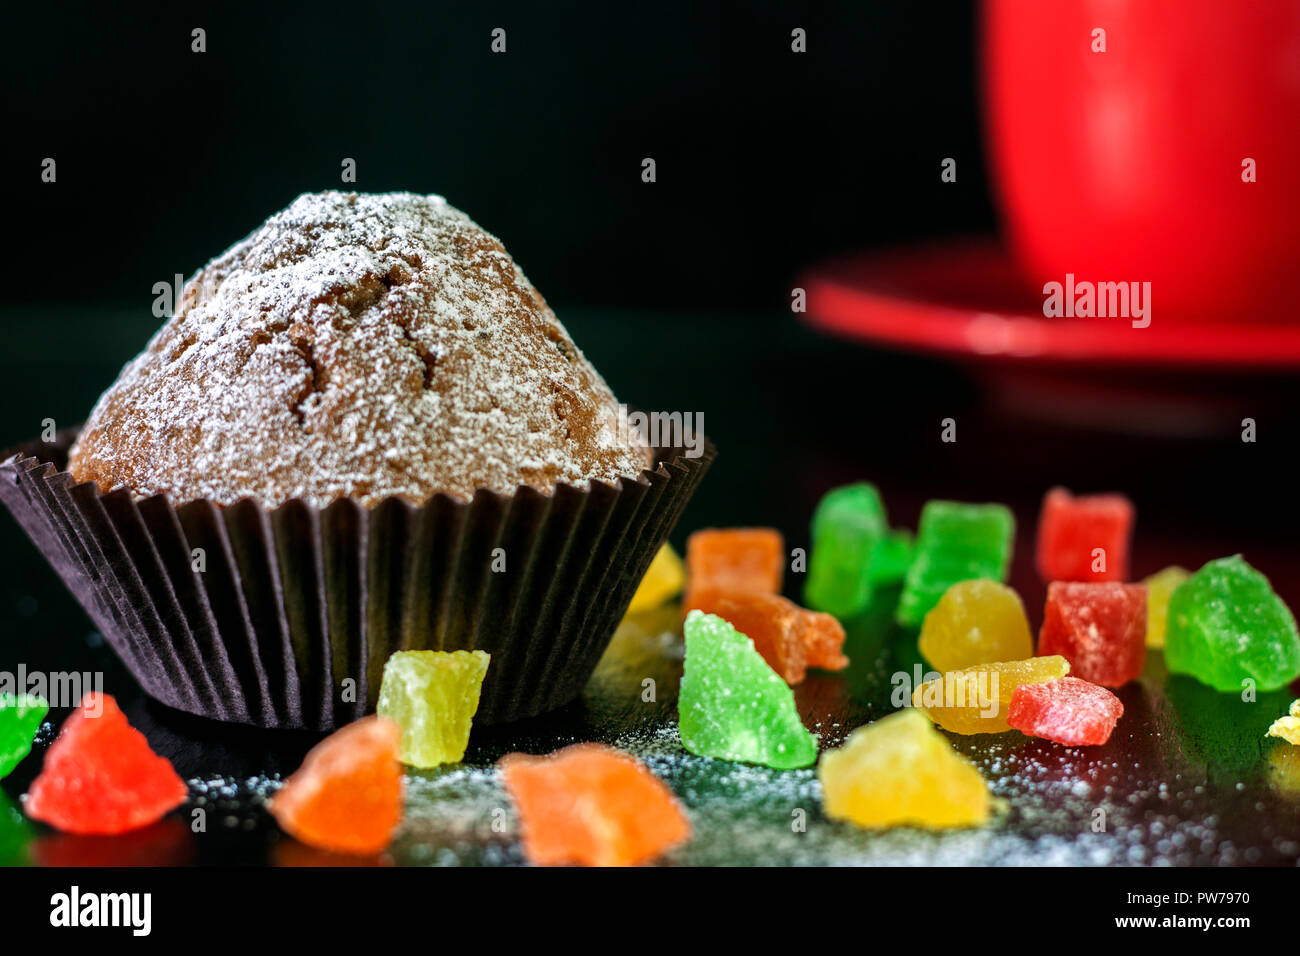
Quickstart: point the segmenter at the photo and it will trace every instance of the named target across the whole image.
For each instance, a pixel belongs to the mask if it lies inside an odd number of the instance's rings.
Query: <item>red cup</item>
[[[1051,281],[1150,282],[1153,321],[1293,321],[1297,315],[1287,285],[1300,271],[1300,3],[1273,0],[986,0],[983,10],[985,109],[994,183],[1008,238],[1028,279],[1037,287]],[[1243,181],[1244,161],[1254,160],[1256,182]],[[1104,30],[1104,52],[1094,52],[1097,30]]]

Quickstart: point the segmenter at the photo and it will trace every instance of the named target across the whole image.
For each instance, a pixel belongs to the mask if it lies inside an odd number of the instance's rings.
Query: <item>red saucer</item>
[[[815,268],[798,282],[807,292],[807,323],[843,337],[917,351],[1027,363],[1073,363],[1163,366],[1171,369],[1196,366],[1223,369],[1264,368],[1278,369],[1300,366],[1300,317],[1292,324],[1257,322],[1246,316],[1232,316],[1217,324],[1178,324],[1161,316],[1158,297],[1154,296],[1151,326],[1136,330],[1127,319],[1046,318],[1042,314],[1043,297],[1025,286],[1008,254],[992,238],[943,242],[845,257]]]

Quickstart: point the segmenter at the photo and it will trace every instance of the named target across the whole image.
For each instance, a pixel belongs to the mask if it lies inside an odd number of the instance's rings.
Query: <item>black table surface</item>
[[[1079,371],[1026,394],[1015,372],[872,350],[819,338],[783,314],[668,314],[592,309],[561,312],[575,338],[622,398],[641,407],[698,412],[721,454],[671,539],[703,526],[768,525],[781,529],[791,547],[806,545],[808,516],[819,495],[837,484],[866,478],[880,485],[894,524],[913,527],[923,501],[933,497],[1009,503],[1019,521],[1011,579],[1038,626],[1045,591],[1032,570],[1032,533],[1042,492],[1055,483],[1080,491],[1123,490],[1138,504],[1132,569],[1139,578],[1173,562],[1194,568],[1213,557],[1242,551],[1294,606],[1300,599],[1291,470],[1297,388],[1294,377],[1245,378],[1202,370],[1181,377]],[[464,764],[407,775],[407,816],[390,851],[363,864],[515,864],[522,861],[510,806],[492,768],[497,757],[514,750],[542,753],[582,739],[609,742],[645,759],[681,797],[693,821],[694,839],[665,858],[672,864],[1286,864],[1300,859],[1300,751],[1262,735],[1295,696],[1294,688],[1245,701],[1166,672],[1156,652],[1141,679],[1119,691],[1126,713],[1108,745],[1072,750],[1015,733],[949,738],[975,761],[1006,806],[992,825],[970,830],[866,832],[825,818],[814,770],[778,771],[693,757],[680,748],[674,701],[683,658],[676,605],[626,619],[582,697],[558,712],[510,725],[476,728]],[[77,837],[22,820],[18,808],[65,709],[52,712],[32,755],[0,786],[0,862],[43,864],[320,864],[344,862],[283,837],[265,810],[265,799],[320,735],[223,725],[171,710],[145,697],[15,524],[0,520],[0,670],[99,672],[132,721],[191,784],[190,802],[155,826],[118,837]],[[38,435],[45,419],[74,425],[155,327],[138,309],[69,308],[0,313],[10,332],[10,351],[0,358],[7,394],[0,416],[0,445]],[[846,648],[853,663],[843,674],[813,673],[795,692],[802,716],[825,749],[891,708],[892,676],[921,664],[913,636],[900,632],[883,616],[852,628]],[[1132,412],[1104,423],[1075,414],[1081,382],[1097,402]],[[1241,416],[1257,418],[1258,441],[1241,442]],[[956,422],[957,442],[941,440],[945,418]],[[644,700],[645,679],[654,679],[655,700]],[[786,591],[797,600],[802,582],[789,580]]]

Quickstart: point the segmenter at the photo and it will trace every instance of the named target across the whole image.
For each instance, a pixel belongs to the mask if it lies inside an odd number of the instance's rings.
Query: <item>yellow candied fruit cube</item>
[[[1270,788],[1290,798],[1300,797],[1300,748],[1289,746],[1271,748],[1267,756],[1266,780]]]
[[[490,662],[490,655],[483,651],[451,651],[396,651],[385,663],[377,709],[380,715],[393,719],[401,728],[401,762],[422,769],[461,761],[467,747],[473,717],[478,707],[482,683]]]
[[[1146,641],[1148,647],[1164,648],[1168,605],[1173,591],[1190,576],[1190,572],[1179,566],[1170,566],[1146,578],[1141,582],[1148,587],[1148,607]]]
[[[913,691],[912,704],[941,727],[952,732],[966,735],[1007,732],[1011,729],[1006,722],[1007,711],[1015,688],[1023,684],[1042,683],[1063,678],[1070,673],[1070,664],[1063,656],[1053,655],[1013,661],[987,663],[947,673],[940,677],[922,684]]]
[[[1265,735],[1282,739],[1293,745],[1300,745],[1300,700],[1295,700],[1290,707],[1288,716],[1280,717],[1273,722]]]
[[[987,662],[1024,659],[1034,654],[1034,646],[1023,604],[1014,590],[994,580],[974,579],[953,584],[924,618],[919,637],[919,650],[933,667],[946,672]]]
[[[683,561],[666,542],[656,554],[639,585],[629,606],[627,613],[638,613],[658,607],[680,593],[683,587],[685,579]]]
[[[933,724],[917,711],[908,708],[853,731],[841,748],[824,753],[818,767],[827,816],[870,828],[914,825],[929,828],[965,827],[983,824],[991,817],[995,803],[981,774],[969,760],[957,753]]]

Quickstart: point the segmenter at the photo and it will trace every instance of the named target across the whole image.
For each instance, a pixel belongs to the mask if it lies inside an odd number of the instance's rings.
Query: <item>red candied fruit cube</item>
[[[1038,527],[1037,566],[1043,581],[1125,581],[1128,577],[1129,542],[1134,518],[1134,507],[1127,497],[1117,494],[1074,496],[1065,488],[1052,488],[1044,498]]]
[[[688,537],[686,556],[687,583],[683,613],[697,606],[694,602],[705,592],[777,594],[781,592],[785,559],[783,538],[777,530],[770,528],[727,528],[723,529],[701,529]]]
[[[1123,705],[1115,695],[1105,688],[1074,677],[1065,678],[1036,684],[1024,684],[1015,688],[1007,712],[1007,725],[1029,735],[1054,741],[1068,746],[1099,745],[1107,742],[1123,711]]]
[[[1038,656],[1062,655],[1070,662],[1072,676],[1108,687],[1118,687],[1139,676],[1144,666],[1146,652],[1147,588],[1141,584],[1062,582],[1052,582],[1048,587],[1044,618],[1038,645]]]
[[[58,737],[47,753],[40,773],[31,786],[26,803],[26,814],[64,831],[81,834],[117,835],[154,823],[185,800],[189,789],[167,760],[153,752],[143,734],[131,726],[111,695],[88,692],[75,712],[64,723]]]

